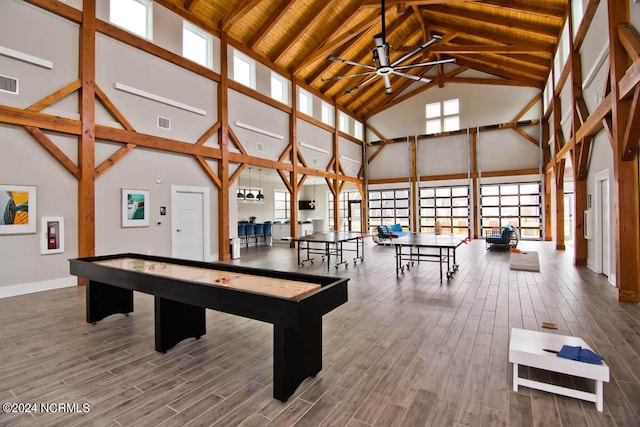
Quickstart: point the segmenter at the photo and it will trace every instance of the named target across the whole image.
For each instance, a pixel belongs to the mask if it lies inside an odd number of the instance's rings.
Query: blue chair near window
[[[255,244],[255,227],[253,223],[248,223],[246,224],[245,225],[245,233],[246,247],[248,248],[250,244],[250,239],[253,239]]]

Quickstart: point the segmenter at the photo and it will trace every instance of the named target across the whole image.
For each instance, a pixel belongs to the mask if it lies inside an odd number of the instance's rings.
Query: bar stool
[[[248,248],[250,243],[249,239],[254,239],[254,243],[255,241],[255,228],[253,223],[249,223],[245,224],[245,231],[246,247]]]
[[[263,232],[264,232],[265,244],[271,246],[272,244],[272,224],[270,221],[264,223],[264,227]]]
[[[245,231],[246,233],[245,224],[243,223],[239,223],[237,224],[238,232],[238,237],[241,241],[244,240],[246,245],[246,236]]]
[[[254,233],[256,244],[257,247],[258,243],[259,239],[260,239],[264,242],[265,242],[264,229],[264,224],[260,223],[255,225]]]

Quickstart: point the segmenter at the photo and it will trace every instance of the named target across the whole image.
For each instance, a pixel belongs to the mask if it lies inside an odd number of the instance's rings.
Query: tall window
[[[339,130],[346,133],[349,133],[349,118],[346,113],[340,112],[339,113]]]
[[[354,137],[358,139],[363,140],[363,124],[357,121],[354,124]]]
[[[439,133],[445,131],[454,131],[460,129],[459,108],[459,99],[446,100],[441,102],[426,104],[426,133],[429,134]]]
[[[148,39],[152,39],[152,18],[153,12],[151,0],[110,0],[109,18],[110,22],[133,33]]]
[[[540,239],[542,235],[541,196],[541,186],[539,182],[532,183],[481,185],[481,202],[482,234],[486,235],[492,229],[511,225],[519,229],[520,237],[524,239]]]
[[[206,32],[186,21],[183,21],[183,56],[186,58],[206,67],[211,68],[212,64],[212,36]]]
[[[420,232],[433,232],[435,229],[435,222],[439,221],[445,233],[468,234],[469,226],[469,186],[453,186],[451,187],[441,187],[421,188],[419,193],[420,197]]]
[[[348,231],[349,229],[348,219],[349,215],[349,201],[354,201],[361,200],[360,192],[356,191],[344,191],[340,193],[339,200],[339,205],[338,209],[339,213],[339,223],[341,226],[342,231]],[[334,215],[333,217],[334,197],[329,197],[328,210],[329,222],[329,226],[330,230],[334,230]]]
[[[236,50],[234,50],[233,80],[251,88],[255,89],[256,85],[256,80],[255,61],[247,56]]]
[[[393,190],[369,191],[368,210],[369,224],[369,228],[373,233],[377,233],[377,225],[389,225],[398,223],[408,229],[410,225],[409,220],[410,215],[409,202],[409,192],[406,188]]]
[[[298,111],[307,115],[312,116],[313,114],[313,99],[310,93],[302,89],[299,89],[298,96]]]
[[[290,192],[286,191],[275,190],[274,195],[274,221],[284,221],[289,220],[291,216],[290,203]]]
[[[326,124],[328,125],[332,125],[334,124],[333,115],[333,106],[332,106],[327,103],[323,101],[321,107],[321,121]]]
[[[276,100],[283,103],[288,104],[288,83],[286,79],[282,76],[272,71],[271,74],[271,97]]]

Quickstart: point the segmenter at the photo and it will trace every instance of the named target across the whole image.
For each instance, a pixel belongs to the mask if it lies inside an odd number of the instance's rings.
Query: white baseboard
[[[61,278],[42,281],[5,286],[0,286],[0,298],[5,298],[20,295],[68,287],[76,286],[78,277],[73,276],[69,276]]]

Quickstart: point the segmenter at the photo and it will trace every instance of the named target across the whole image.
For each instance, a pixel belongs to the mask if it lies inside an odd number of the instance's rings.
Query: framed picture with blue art
[[[122,188],[122,227],[145,227],[149,226],[150,205],[150,194],[148,190],[126,189]]]
[[[0,234],[24,234],[36,232],[36,186],[7,185],[0,185]]]

